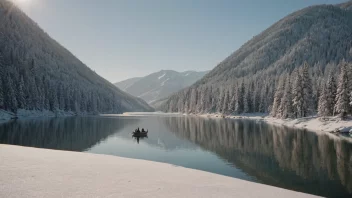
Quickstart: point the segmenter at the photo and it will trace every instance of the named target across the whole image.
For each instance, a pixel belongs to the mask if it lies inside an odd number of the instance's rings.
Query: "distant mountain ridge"
[[[161,71],[153,73],[144,77],[140,77],[128,79],[114,84],[122,90],[134,96],[139,97],[146,101],[146,102],[151,103],[167,97],[171,94],[176,92],[194,83],[205,75],[207,71],[203,72],[189,71],[179,72],[171,70],[161,70]]]
[[[153,110],[150,106],[143,101],[120,90],[86,66],[70,52],[53,39],[46,33],[32,20],[16,6],[13,2],[6,0],[0,0],[0,100],[0,108],[14,112],[18,109],[62,111],[73,111],[79,113],[120,113],[126,111],[149,111]]]
[[[191,86],[172,95],[161,105],[160,110],[171,112],[181,112],[194,113],[215,112],[233,114],[255,112],[270,112],[272,107],[275,93],[280,78],[283,79],[290,75],[289,83],[293,86],[298,70],[306,61],[312,82],[312,108],[317,109],[318,101],[323,85],[329,74],[334,74],[336,78],[340,71],[340,63],[344,60],[352,63],[352,0],[342,4],[334,5],[323,5],[311,6],[295,12],[280,20],[246,43],[220,63],[200,80]]]

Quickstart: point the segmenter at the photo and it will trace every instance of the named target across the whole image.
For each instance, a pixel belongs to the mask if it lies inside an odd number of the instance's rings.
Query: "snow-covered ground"
[[[328,117],[324,118],[315,116],[303,118],[295,119],[280,119],[272,117],[266,114],[255,113],[257,114],[245,114],[237,116],[225,116],[221,114],[205,114],[199,115],[203,117],[220,118],[243,119],[252,119],[264,121],[270,124],[281,125],[298,128],[306,129],[311,131],[320,132],[333,132],[337,130],[344,132],[349,132],[352,128],[352,119],[342,120],[337,117]]]
[[[103,155],[50,150],[4,145],[0,145],[0,197],[120,197],[232,197],[315,197],[315,196],[237,179],[205,172],[162,163]]]

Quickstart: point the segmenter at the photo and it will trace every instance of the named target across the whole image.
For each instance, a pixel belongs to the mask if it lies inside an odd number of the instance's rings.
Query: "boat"
[[[140,137],[143,137],[148,135],[148,131],[143,132],[139,132],[135,131],[131,134],[133,134],[133,136],[138,137],[136,136]]]

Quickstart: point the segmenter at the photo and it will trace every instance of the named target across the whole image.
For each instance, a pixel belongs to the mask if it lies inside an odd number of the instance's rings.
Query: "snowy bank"
[[[262,114],[258,113],[256,114],[246,114],[235,116],[227,116],[220,114],[207,114],[197,115],[202,117],[217,118],[245,119],[251,119],[263,121],[269,124],[280,125],[297,128],[306,129],[311,131],[320,132],[335,132],[337,129],[341,132],[349,132],[352,128],[352,119],[350,118],[346,120],[342,120],[337,117],[319,117],[313,116],[315,117],[309,117],[294,119],[280,119],[272,117],[267,114]]]
[[[0,145],[0,197],[154,197],[272,197],[315,197],[312,195],[306,194],[260,184],[250,182],[228,177],[166,164],[148,161],[124,158],[112,156],[49,150],[5,145]]]
[[[328,117],[324,118],[320,117],[310,117],[295,119],[284,119],[286,120],[270,117],[266,117],[265,116],[264,121],[271,124],[282,125],[290,127],[293,127],[305,129],[312,131],[319,132],[333,132],[337,131],[342,132],[349,132],[352,126],[352,120],[342,120],[336,117]]]

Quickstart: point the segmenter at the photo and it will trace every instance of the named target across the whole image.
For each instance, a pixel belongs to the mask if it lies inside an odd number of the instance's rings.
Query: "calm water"
[[[20,120],[0,125],[0,143],[54,149],[106,154],[134,158],[163,162],[206,171],[246,180],[328,197],[352,197],[352,144],[350,140],[333,138],[327,135],[320,135],[300,130],[268,125],[262,122],[246,120],[210,119],[195,117],[167,116],[145,116],[125,117],[111,116],[109,117],[81,117],[26,120]],[[148,128],[150,133],[148,138],[136,140],[131,137],[131,133],[137,126]]]

